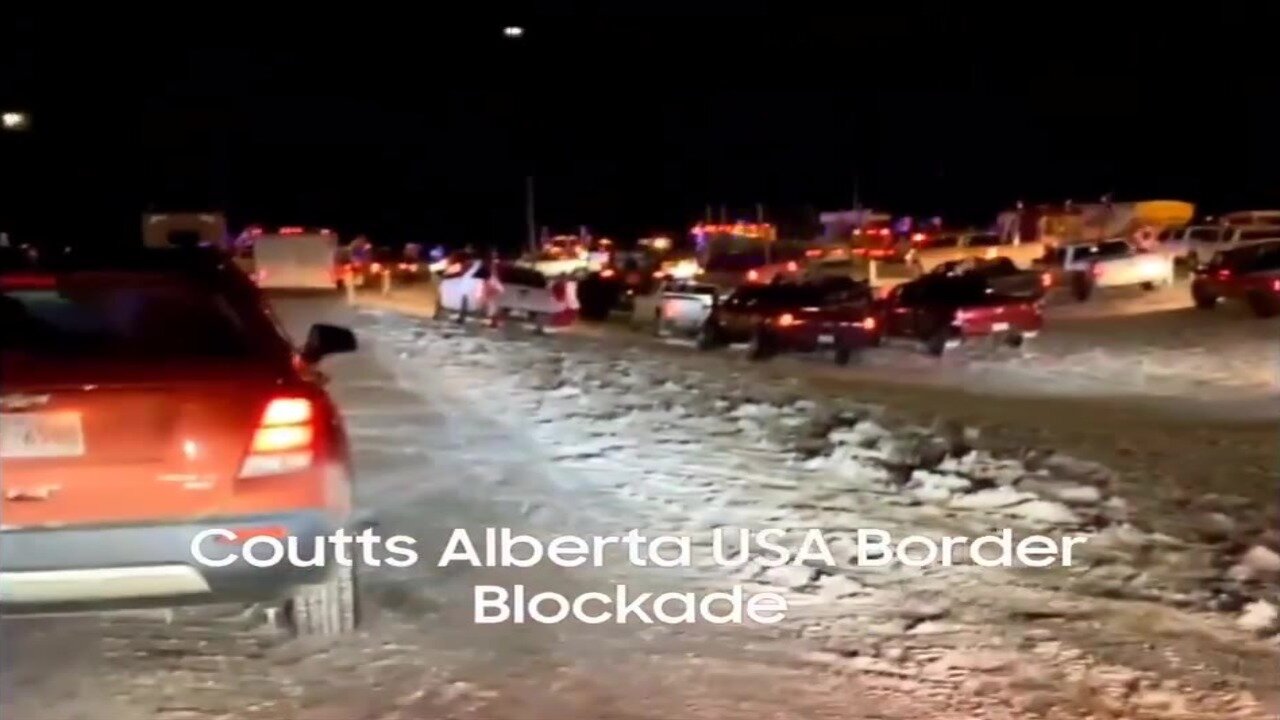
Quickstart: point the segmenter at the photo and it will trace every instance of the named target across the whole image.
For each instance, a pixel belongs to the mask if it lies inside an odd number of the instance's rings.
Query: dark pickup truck
[[[878,322],[884,337],[909,339],[922,342],[930,355],[941,356],[947,349],[978,338],[993,337],[1013,347],[1020,347],[1026,338],[1034,337],[1043,326],[1041,304],[1046,288],[1041,274],[1020,270],[1005,258],[998,258],[988,262],[961,261],[946,263],[916,279],[893,288],[878,309]]]
[[[1197,270],[1191,289],[1193,301],[1198,308],[1207,310],[1215,308],[1223,299],[1243,301],[1258,318],[1269,318],[1280,314],[1280,242],[1266,242],[1236,248],[1216,254],[1207,265]]]
[[[870,288],[864,283],[847,278],[835,277],[803,282],[780,281],[762,285],[749,284],[739,287],[714,307],[704,324],[698,338],[700,349],[711,349],[733,343],[749,343],[751,359],[764,359],[781,352],[811,352],[831,350],[837,364],[846,364],[862,349],[878,343],[878,331]]]

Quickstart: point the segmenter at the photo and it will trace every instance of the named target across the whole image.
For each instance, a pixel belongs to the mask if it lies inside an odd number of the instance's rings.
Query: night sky
[[[224,209],[234,223],[312,224],[370,233],[375,240],[516,245],[523,239],[523,176],[536,174],[539,222],[567,232],[580,224],[624,240],[658,230],[679,232],[712,205],[747,218],[758,203],[789,232],[802,232],[815,211],[849,207],[856,191],[865,206],[984,224],[1016,200],[1181,198],[1199,201],[1206,210],[1280,206],[1280,60],[1277,13],[1221,3],[1194,15],[1167,5],[1123,12],[1119,5],[1025,4],[1018,14],[907,4],[816,19],[766,12],[761,4],[706,5],[703,14],[636,13],[613,15],[493,14],[459,19],[381,15],[234,16],[215,6],[183,6],[197,15],[118,15],[7,18],[0,49],[0,105],[32,110],[31,132],[1,136],[0,230],[134,242],[143,209]],[[528,28],[523,40],[504,40],[501,28],[512,21]]]

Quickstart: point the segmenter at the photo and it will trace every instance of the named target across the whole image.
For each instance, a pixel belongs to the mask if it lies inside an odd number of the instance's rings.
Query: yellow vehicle
[[[992,259],[998,257],[1009,258],[1019,269],[1028,269],[1045,254],[1045,245],[1039,241],[1020,241],[1016,239],[1006,239],[995,233],[979,232],[969,232],[936,236],[926,245],[910,249],[905,257],[907,265],[919,274],[926,273],[947,262],[968,259]]]

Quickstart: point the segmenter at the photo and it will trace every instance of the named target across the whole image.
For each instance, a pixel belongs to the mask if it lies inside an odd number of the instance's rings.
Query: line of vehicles
[[[289,627],[300,636],[350,632],[360,621],[358,574],[353,564],[248,563],[249,547],[287,538],[318,552],[340,530],[353,537],[365,526],[350,504],[354,478],[346,431],[318,367],[326,357],[356,349],[356,337],[346,328],[317,323],[300,346],[286,336],[264,297],[264,289],[305,287],[332,291],[340,275],[334,234],[284,228],[255,235],[252,256],[204,245],[201,234],[170,217],[147,222],[149,248],[101,253],[77,249],[43,254],[24,247],[0,247],[0,476],[4,476],[0,533],[0,603],[6,616],[229,602],[276,603]],[[839,365],[885,343],[911,343],[936,356],[965,343],[990,341],[1017,348],[1044,329],[1043,298],[1061,278],[1086,275],[1097,289],[1123,282],[1171,282],[1173,254],[1100,240],[1055,248],[1062,257],[1030,263],[1000,254],[964,255],[890,277],[855,246],[808,247],[798,256],[777,258],[769,277],[754,267],[718,266],[660,252],[653,263],[619,254],[592,275],[615,286],[609,308],[624,308],[634,326],[661,335],[686,335],[707,352],[742,342],[755,360],[786,353],[828,353]],[[555,324],[572,323],[583,307],[573,278],[553,278],[524,264],[462,254],[447,259],[437,282],[442,316],[518,317]],[[1280,238],[1245,238],[1244,232],[1219,228],[1213,255],[1195,269],[1189,291],[1196,307],[1209,312],[1227,302],[1240,302],[1262,318],[1280,316]],[[709,280],[713,271],[739,274],[729,287]],[[214,564],[192,563],[193,546]],[[1200,242],[1193,229],[1169,236]]]

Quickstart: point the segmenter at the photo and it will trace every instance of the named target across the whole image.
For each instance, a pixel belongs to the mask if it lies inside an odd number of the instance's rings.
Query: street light
[[[503,30],[503,35],[510,39],[517,39],[522,37],[525,31],[522,26],[506,26]]]
[[[19,131],[24,130],[28,127],[30,120],[29,116],[26,112],[11,111],[7,111],[0,115],[0,125],[7,131]]]

